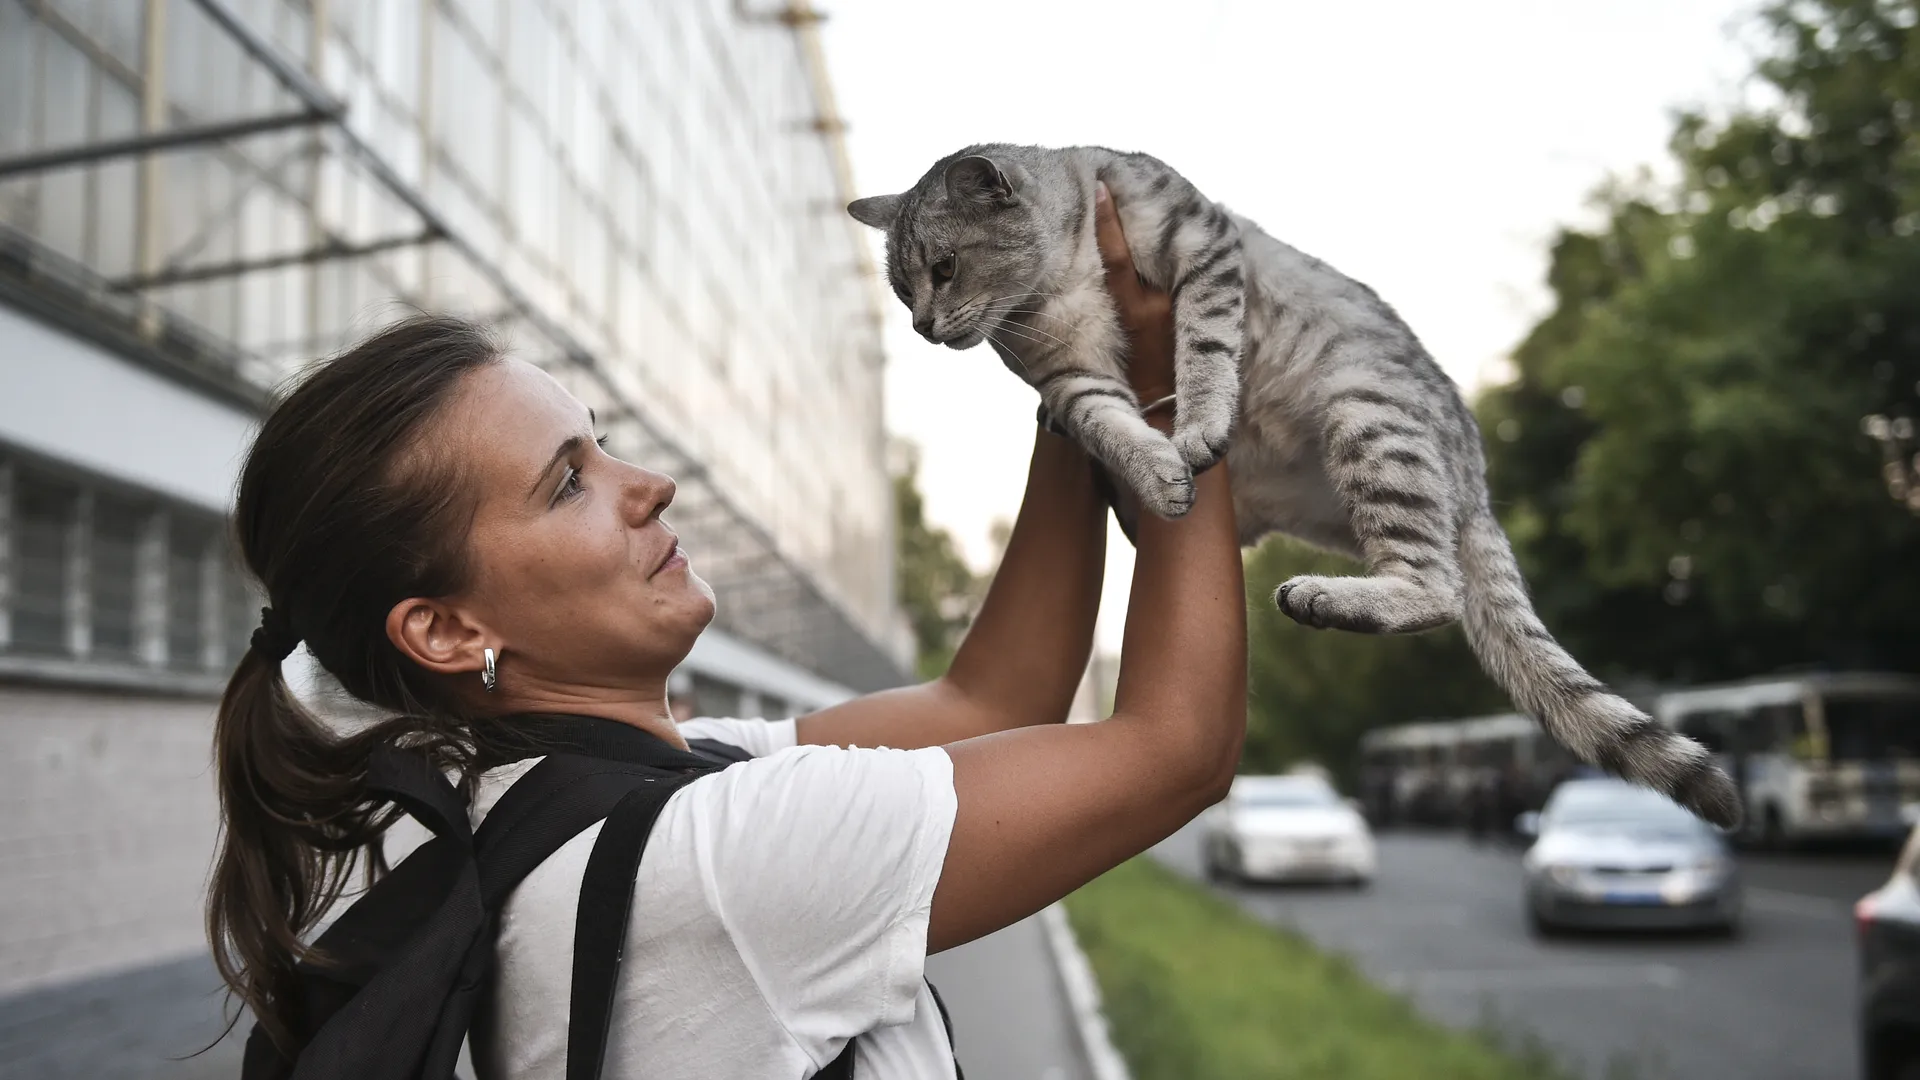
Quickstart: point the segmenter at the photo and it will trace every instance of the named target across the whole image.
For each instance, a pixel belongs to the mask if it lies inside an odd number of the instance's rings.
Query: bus
[[[1805,841],[1891,838],[1904,835],[1903,807],[1920,801],[1920,677],[1880,673],[1833,673],[1762,678],[1669,692],[1656,698],[1654,714],[1663,725],[1700,742],[1713,752],[1739,788],[1745,811],[1742,839],[1769,848]]]
[[[1473,812],[1476,802],[1494,808],[1495,818],[1484,824],[1496,831],[1508,830],[1519,813],[1540,809],[1554,786],[1577,770],[1579,763],[1561,746],[1548,737],[1533,717],[1511,713],[1460,721],[1452,787],[1462,821]]]
[[[1360,744],[1361,799],[1365,816],[1376,826],[1403,824],[1448,824],[1450,819],[1445,792],[1458,732],[1454,724],[1443,722],[1424,722],[1372,730],[1363,735]]]
[[[1548,738],[1531,717],[1509,713],[1447,721],[1431,721],[1373,730],[1361,738],[1362,801],[1370,821],[1380,826],[1401,823],[1436,825],[1470,824],[1475,811],[1492,811],[1494,817],[1481,823],[1496,831],[1509,829],[1512,817],[1527,810],[1539,810],[1553,786],[1579,766],[1569,753]]]

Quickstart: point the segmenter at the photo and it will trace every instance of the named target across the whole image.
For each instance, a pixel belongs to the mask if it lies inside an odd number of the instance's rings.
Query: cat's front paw
[[[1284,614],[1297,623],[1317,629],[1341,628],[1337,615],[1338,602],[1335,594],[1340,587],[1337,579],[1304,575],[1289,579],[1278,587],[1273,595],[1275,606]]]
[[[1225,456],[1230,444],[1231,416],[1223,416],[1217,419],[1177,425],[1172,441],[1176,451],[1194,473],[1202,472]]]
[[[1163,442],[1152,451],[1138,455],[1124,472],[1127,485],[1139,498],[1143,506],[1162,518],[1175,519],[1182,517],[1191,509],[1194,498],[1193,472],[1170,445]]]

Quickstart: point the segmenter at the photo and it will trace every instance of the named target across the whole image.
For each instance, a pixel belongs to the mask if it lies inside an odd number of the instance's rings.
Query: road
[[[1749,919],[1736,940],[1681,936],[1581,937],[1538,941],[1529,936],[1523,916],[1518,850],[1472,845],[1456,835],[1400,833],[1380,836],[1380,876],[1366,892],[1308,887],[1224,887],[1245,910],[1268,923],[1293,928],[1326,949],[1350,955],[1368,976],[1408,994],[1429,1017],[1456,1026],[1490,1025],[1507,1038],[1542,1040],[1562,1062],[1596,1078],[1624,1075],[1640,1080],[1740,1077],[1746,1080],[1857,1080],[1859,1065],[1854,1033],[1855,967],[1851,904],[1886,878],[1892,855],[1877,853],[1744,857]],[[1200,875],[1198,833],[1191,825],[1154,851],[1164,862],[1196,878]]]

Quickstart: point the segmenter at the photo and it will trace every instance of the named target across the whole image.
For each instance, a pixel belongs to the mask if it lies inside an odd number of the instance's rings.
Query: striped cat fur
[[[1392,308],[1368,287],[1281,242],[1203,194],[1155,157],[1094,147],[1050,148],[992,144],[971,146],[939,161],[906,192],[857,200],[847,208],[856,220],[886,232],[887,276],[921,336],[959,350],[988,342],[1011,370],[1039,390],[1044,415],[1076,439],[1153,513],[1177,518],[1192,506],[1194,473],[1228,456],[1240,539],[1247,546],[1276,531],[1364,561],[1367,577],[1293,577],[1273,593],[1280,611],[1307,626],[1371,633],[1413,633],[1463,619],[1469,642],[1490,677],[1580,760],[1664,793],[1713,823],[1732,828],[1741,813],[1733,786],[1702,746],[1661,727],[1591,675],[1558,644],[1535,613],[1507,538],[1490,509],[1479,430],[1459,392]],[[1142,279],[1171,293],[1175,324],[1176,421],[1170,439],[1144,422],[1127,379],[1125,339],[1107,291],[1093,229],[1095,184],[1109,188]]]

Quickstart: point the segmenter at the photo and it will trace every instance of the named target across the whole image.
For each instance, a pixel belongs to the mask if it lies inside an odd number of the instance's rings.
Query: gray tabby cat
[[[1741,812],[1733,787],[1700,744],[1667,731],[1590,675],[1558,645],[1535,614],[1507,540],[1490,509],[1477,425],[1458,392],[1396,313],[1369,288],[1280,242],[1202,194],[1154,157],[1102,149],[980,145],[940,160],[910,191],[854,201],[847,209],[860,222],[885,231],[888,278],[920,335],[959,350],[989,341],[1009,368],[1040,391],[1043,416],[1062,426],[1154,513],[1177,518],[1192,505],[1194,475],[1231,451],[1232,494],[1243,545],[1276,530],[1365,561],[1369,577],[1299,576],[1280,585],[1273,599],[1287,616],[1308,626],[1374,633],[1414,633],[1464,618],[1468,639],[1489,675],[1579,759],[1660,791],[1709,820],[1731,828]],[[1124,334],[1106,290],[1093,227],[1095,181],[1108,185],[1141,277],[1172,296],[1175,332],[1176,419],[1170,440],[1146,423],[1127,381]]]

